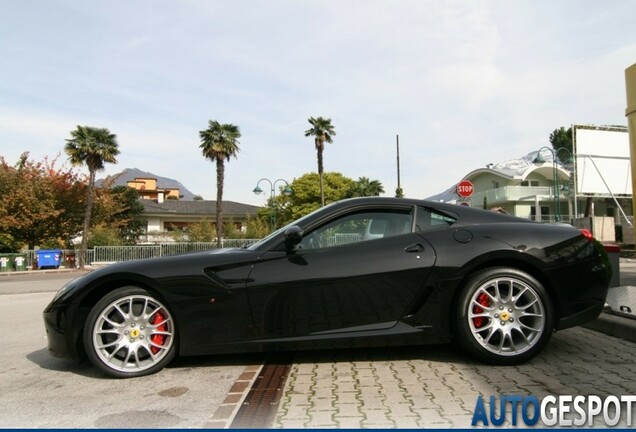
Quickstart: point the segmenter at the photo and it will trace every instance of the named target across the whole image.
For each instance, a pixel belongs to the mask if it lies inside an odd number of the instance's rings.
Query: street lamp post
[[[555,153],[550,147],[544,146],[538,150],[537,156],[535,158],[533,162],[538,163],[544,164],[546,161],[541,154],[542,150],[546,149],[550,152],[552,156],[553,170],[553,179],[554,183],[553,190],[553,198],[555,215],[555,219],[557,222],[560,220],[559,211],[560,204],[558,194],[558,176],[556,164],[556,158]]]
[[[558,173],[557,162],[559,151],[565,150],[570,154],[570,158],[573,156],[570,150],[564,147],[561,147],[555,150],[549,147],[545,146],[538,150],[537,155],[533,161],[533,163],[539,163],[543,164],[547,161],[541,155],[541,150],[547,149],[552,154],[553,174],[554,185],[553,188],[553,196],[555,215],[555,219],[558,223],[561,219],[560,210],[560,199],[559,197],[560,193]]]
[[[573,171],[569,168],[574,166],[574,159],[572,151],[570,149],[563,147],[558,147],[555,151],[556,160],[559,160],[559,152],[565,151],[569,155],[567,159],[565,159],[563,163],[568,169],[570,171],[567,185],[563,185],[559,191],[560,192],[570,191],[570,182],[572,178]],[[576,209],[576,182],[572,183],[573,188],[572,192],[574,208]],[[572,208],[568,203],[568,213]],[[574,212],[575,216],[576,219],[576,212]],[[557,163],[555,160],[555,165]]]
[[[263,189],[259,186],[261,182],[266,181],[270,186],[270,198],[271,202],[270,215],[270,227],[272,231],[275,229],[276,223],[276,218],[274,206],[275,204],[274,200],[276,195],[276,184],[280,182],[284,183],[285,187],[282,191],[283,194],[287,196],[291,195],[292,191],[287,181],[283,179],[278,179],[272,182],[269,178],[263,178],[258,181],[256,187],[252,190],[257,195],[263,194]]]

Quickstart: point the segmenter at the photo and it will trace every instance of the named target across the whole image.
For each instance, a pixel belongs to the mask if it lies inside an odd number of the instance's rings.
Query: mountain
[[[121,172],[96,181],[96,186],[101,186],[106,181],[113,182],[112,186],[126,186],[128,181],[132,181],[136,178],[157,178],[157,187],[161,189],[172,188],[178,188],[181,196],[181,200],[189,201],[193,200],[194,194],[181,183],[176,180],[161,176],[148,172],[143,171],[136,168],[126,168]]]

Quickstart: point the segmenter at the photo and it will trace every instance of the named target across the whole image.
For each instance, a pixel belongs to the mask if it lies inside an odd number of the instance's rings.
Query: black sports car
[[[88,356],[95,366],[115,377],[133,377],[157,372],[176,356],[255,351],[417,344],[457,340],[466,351],[485,362],[507,365],[525,361],[542,351],[553,331],[578,325],[596,318],[603,308],[608,286],[608,268],[591,235],[564,224],[541,224],[502,214],[454,205],[418,200],[386,198],[362,198],[342,201],[321,208],[248,247],[125,262],[105,267],[80,277],[62,288],[43,312],[50,351],[54,356],[75,357]]]

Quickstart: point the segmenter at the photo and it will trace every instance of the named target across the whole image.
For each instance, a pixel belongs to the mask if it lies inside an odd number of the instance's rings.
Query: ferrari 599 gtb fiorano
[[[482,361],[502,365],[518,364],[535,356],[546,346],[553,332],[594,320],[603,308],[608,286],[608,268],[593,238],[566,224],[543,224],[493,212],[435,202],[389,198],[362,198],[341,201],[321,208],[246,248],[220,250],[119,263],[96,270],[64,285],[43,313],[50,352],[57,357],[88,357],[95,366],[112,376],[129,377],[158,372],[177,355],[185,356],[205,354],[436,343],[455,340],[471,355]]]

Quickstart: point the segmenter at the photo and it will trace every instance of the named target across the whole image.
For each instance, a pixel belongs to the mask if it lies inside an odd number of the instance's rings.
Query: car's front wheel
[[[166,306],[147,290],[136,287],[124,287],[113,291],[102,298],[90,311],[84,331],[84,343],[88,357],[95,366],[112,376],[119,377],[133,377],[146,375],[159,371],[174,358],[176,350],[176,326],[172,315]]]
[[[496,267],[483,270],[472,276],[463,289],[457,304],[456,322],[457,336],[461,345],[474,356],[489,363],[503,365],[518,364],[528,360],[538,354],[547,345],[553,330],[553,308],[548,294],[542,284],[529,274],[513,268]]]

